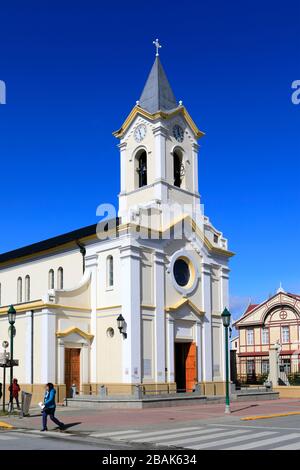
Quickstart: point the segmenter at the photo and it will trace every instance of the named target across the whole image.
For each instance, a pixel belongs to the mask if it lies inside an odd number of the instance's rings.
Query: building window
[[[263,328],[262,329],[262,344],[267,345],[265,344],[269,344],[269,328],[265,327]]]
[[[107,270],[106,268],[107,275],[107,287],[112,287],[114,283],[114,275],[113,262],[113,258],[111,255],[107,257]]]
[[[28,275],[26,275],[25,280],[25,301],[29,302],[30,300],[30,276]]]
[[[255,363],[254,359],[247,359],[246,366],[246,373],[249,375],[251,375],[255,373]]]
[[[263,359],[262,362],[262,374],[268,374],[269,372],[269,360],[267,360]]]
[[[48,287],[50,290],[54,289],[54,271],[52,268],[49,272],[48,277]]]
[[[214,234],[214,243],[217,244],[218,244],[219,238],[217,234]]]
[[[175,150],[173,154],[173,161],[174,175],[173,173],[174,179],[174,186],[181,187],[183,175],[184,175],[184,171],[182,161],[182,154],[179,150]]]
[[[252,329],[248,329],[247,332],[247,345],[253,345],[254,343],[254,330]]]
[[[63,273],[63,269],[61,266],[58,270],[57,275],[57,283],[58,289],[63,289],[64,282]]]
[[[17,281],[17,303],[22,303],[22,279],[20,276]]]
[[[290,335],[289,326],[282,326],[281,330],[282,342],[285,343],[289,343],[290,341]]]
[[[137,164],[137,168],[136,170],[138,174],[138,187],[140,188],[147,185],[147,154],[145,150],[141,150],[143,151],[139,152],[136,158]]]

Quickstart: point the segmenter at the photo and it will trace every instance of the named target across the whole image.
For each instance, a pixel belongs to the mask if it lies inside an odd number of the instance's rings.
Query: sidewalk
[[[260,416],[283,413],[300,412],[300,399],[279,399],[268,401],[259,401],[236,402],[232,403],[231,408],[232,413],[229,415],[224,415],[224,404],[201,404],[198,406],[184,406],[135,410],[124,409],[99,410],[64,407],[57,406],[56,416],[67,425],[69,432],[111,431],[135,427],[152,426],[164,426],[167,424],[171,425],[175,423],[179,425],[199,422],[203,423],[240,422],[241,417]],[[31,416],[26,418],[12,417],[0,417],[0,421],[8,423],[12,425],[16,428],[40,430],[41,426],[41,414],[39,408],[32,408],[30,411]],[[49,420],[49,428],[53,428],[54,424]]]

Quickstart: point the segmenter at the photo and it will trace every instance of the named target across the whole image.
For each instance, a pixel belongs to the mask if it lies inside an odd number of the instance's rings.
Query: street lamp
[[[13,407],[13,349],[14,329],[14,325],[16,318],[16,311],[12,304],[8,310],[8,321],[10,325],[10,410],[12,413]]]
[[[124,318],[123,318],[122,314],[120,314],[117,319],[117,322],[118,328],[120,332],[123,336],[125,338],[127,338],[127,333],[122,330],[124,330],[125,322]]]
[[[229,386],[229,354],[228,335],[228,331],[230,324],[231,315],[227,308],[225,308],[221,316],[224,328],[225,328],[225,349],[226,371],[226,398],[225,413],[228,414],[230,413],[230,407]]]

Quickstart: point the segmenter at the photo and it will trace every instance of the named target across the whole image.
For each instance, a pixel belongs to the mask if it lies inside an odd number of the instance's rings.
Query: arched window
[[[63,269],[61,266],[58,270],[57,277],[57,283],[58,289],[63,289],[64,280],[63,277]]]
[[[26,275],[25,280],[25,301],[30,301],[30,276],[28,275]]]
[[[111,255],[107,257],[107,267],[106,271],[107,275],[107,287],[112,287],[114,283],[114,275],[113,262],[113,258]]]
[[[174,180],[174,186],[181,187],[183,175],[183,174],[182,154],[178,149],[174,151],[173,156],[173,162],[174,174],[173,172]]]
[[[21,303],[22,301],[22,279],[20,276],[17,281],[17,303]]]
[[[48,274],[48,286],[49,290],[55,289],[54,288],[54,271],[55,270],[51,269]]]
[[[138,174],[138,187],[140,188],[147,185],[147,154],[145,150],[141,150],[137,155],[136,158],[137,166],[136,170]]]

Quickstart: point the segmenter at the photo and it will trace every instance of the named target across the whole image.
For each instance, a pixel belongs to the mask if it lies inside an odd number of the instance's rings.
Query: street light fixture
[[[224,328],[225,328],[225,352],[226,374],[226,398],[225,413],[228,414],[230,413],[230,407],[229,386],[229,353],[228,334],[228,330],[230,325],[231,315],[227,308],[226,307],[221,315],[221,316]]]
[[[127,333],[123,331],[125,326],[125,321],[122,315],[123,314],[120,314],[117,319],[117,322],[118,328],[120,332],[126,340],[127,337]]]
[[[12,412],[13,408],[13,350],[14,330],[14,325],[16,318],[16,311],[12,304],[8,310],[8,321],[10,325],[10,412]]]

